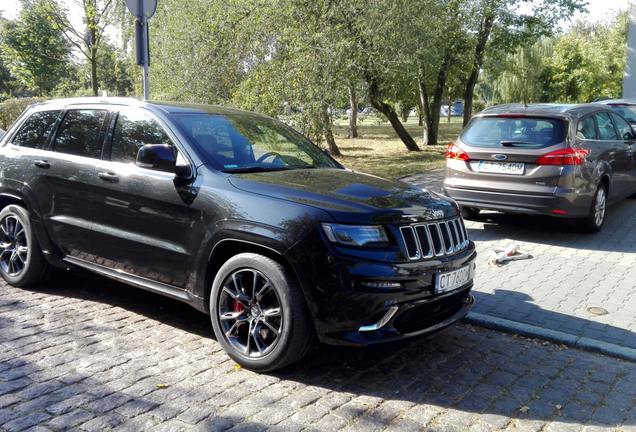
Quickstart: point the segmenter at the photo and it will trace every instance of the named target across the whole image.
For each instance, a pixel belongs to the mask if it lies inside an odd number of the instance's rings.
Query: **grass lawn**
[[[336,143],[343,155],[336,158],[341,164],[353,170],[392,179],[418,172],[443,167],[445,162],[445,154],[446,148],[459,134],[462,128],[462,117],[453,117],[451,123],[447,123],[445,118],[441,121],[439,134],[438,145],[421,147],[423,131],[423,127],[418,126],[416,118],[411,117],[405,125],[406,129],[420,146],[423,150],[419,152],[408,151],[389,123],[379,123],[377,118],[360,116],[358,131],[359,137],[354,139],[348,139],[348,119],[342,119],[335,122],[334,132]]]

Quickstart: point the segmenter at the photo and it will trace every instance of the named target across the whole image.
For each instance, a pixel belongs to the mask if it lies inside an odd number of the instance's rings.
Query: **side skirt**
[[[120,270],[93,263],[90,263],[74,257],[67,256],[62,259],[65,262],[88,270],[110,278],[142,289],[160,294],[186,303],[198,310],[202,312],[207,313],[204,299],[194,296],[188,291],[167,284],[130,274]]]

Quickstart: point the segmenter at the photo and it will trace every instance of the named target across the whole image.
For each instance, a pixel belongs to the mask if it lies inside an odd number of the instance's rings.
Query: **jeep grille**
[[[400,227],[400,231],[407,251],[408,258],[412,260],[432,258],[453,254],[467,248],[469,241],[468,234],[462,218],[458,217],[450,220],[426,223],[419,223]]]

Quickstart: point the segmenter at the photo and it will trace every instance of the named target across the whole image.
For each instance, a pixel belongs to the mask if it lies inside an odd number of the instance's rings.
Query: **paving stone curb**
[[[596,353],[636,362],[636,349],[633,349],[585,337],[580,337],[557,331],[504,319],[473,312],[470,312],[463,320],[464,322],[486,328],[518,334],[524,336],[537,338],[569,346]]]

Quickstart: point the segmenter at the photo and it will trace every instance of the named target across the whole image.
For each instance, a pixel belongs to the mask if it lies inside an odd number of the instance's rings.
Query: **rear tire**
[[[479,208],[471,207],[460,206],[460,212],[462,216],[465,220],[469,220],[476,219],[480,213],[481,210]]]
[[[607,203],[606,202],[607,197],[606,188],[602,182],[598,187],[595,193],[588,216],[576,220],[578,230],[583,233],[596,233],[601,230],[605,220],[606,208]]]
[[[315,342],[315,333],[304,297],[294,275],[277,262],[264,256],[252,253],[242,253],[231,258],[219,269],[212,286],[210,300],[210,309],[212,324],[218,341],[226,352],[233,360],[244,368],[259,372],[266,372],[281,368],[299,360],[307,354]]]
[[[29,211],[17,205],[9,205],[0,212],[0,272],[5,281],[9,284],[16,287],[27,287],[44,281],[55,268],[45,260],[32,227]]]

